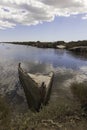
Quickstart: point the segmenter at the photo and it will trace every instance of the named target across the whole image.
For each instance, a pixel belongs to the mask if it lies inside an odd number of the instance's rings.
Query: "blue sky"
[[[78,2],[80,1],[76,0],[65,0],[66,2],[66,4],[64,4],[63,0],[60,1],[54,0],[56,2],[54,3],[53,4],[53,0],[46,0],[48,1],[43,0],[43,3],[42,0],[32,0],[31,4],[30,2],[29,4],[29,0],[19,0],[19,3],[17,3],[17,0],[14,0],[15,4],[10,0],[2,0],[5,2],[1,2],[0,0],[0,9],[1,13],[0,18],[0,41],[38,41],[36,40],[45,41],[58,41],[62,40],[66,41],[70,41],[75,40],[73,41],[80,40],[87,40],[87,15],[86,10],[87,12],[86,1],[84,0],[80,0],[84,3],[83,4]],[[34,5],[34,1],[35,2],[37,1],[36,5]]]

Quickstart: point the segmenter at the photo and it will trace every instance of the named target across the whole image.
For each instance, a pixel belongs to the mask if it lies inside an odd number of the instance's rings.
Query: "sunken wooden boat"
[[[49,75],[35,74],[28,73],[22,69],[20,62],[18,68],[19,78],[20,82],[24,90],[28,105],[31,110],[34,110],[39,111],[39,109],[40,109],[42,105],[46,105],[48,102],[50,98],[51,90],[53,81],[53,77],[54,73],[52,72],[49,73]]]

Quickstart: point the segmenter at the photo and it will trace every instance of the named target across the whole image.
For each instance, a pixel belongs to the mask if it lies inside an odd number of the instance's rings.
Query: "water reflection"
[[[65,54],[67,52],[63,49],[54,49],[54,53],[57,55],[61,56]]]
[[[82,52],[76,52],[72,51],[74,52],[69,52],[70,56],[71,54],[73,58],[74,56],[77,60],[77,58],[80,59],[84,59],[82,60],[87,61],[87,53],[85,52],[80,53]]]
[[[57,98],[62,97],[60,98],[65,98],[65,97],[70,99],[71,95],[69,87],[70,83],[72,83],[75,79],[79,81],[80,79],[80,82],[83,76],[83,81],[86,80],[87,80],[84,72],[82,68],[86,68],[83,66],[87,66],[87,61],[82,58],[78,56],[77,57],[68,52],[64,50],[47,49],[43,49],[32,47],[20,45],[4,44],[0,44],[0,94],[1,94],[7,98],[9,103],[16,109],[26,110],[27,109],[27,105],[25,95],[23,90],[20,84],[18,76],[18,63],[20,62],[22,63],[22,67],[28,72],[35,73],[49,73],[50,71],[54,71],[55,75],[54,80],[52,93],[50,102],[51,101],[57,100]]]
[[[74,69],[78,67],[83,64],[87,65],[87,61],[85,60],[81,57],[76,55],[76,57],[73,53],[65,51],[65,50],[49,49],[40,49],[33,47],[18,45],[13,45],[9,44],[11,45],[4,44],[4,47],[3,44],[1,44],[0,47],[0,62],[6,62],[4,61],[8,62],[12,61],[17,62],[24,62],[26,64],[28,62],[43,64],[53,64],[51,65],[55,68],[59,66],[61,67],[72,68]],[[74,66],[76,67],[73,67]]]

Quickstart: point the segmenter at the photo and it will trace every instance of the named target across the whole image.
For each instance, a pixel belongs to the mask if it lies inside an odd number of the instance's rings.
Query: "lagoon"
[[[72,95],[69,87],[71,83],[76,82],[87,82],[87,60],[86,56],[80,55],[75,54],[69,51],[60,49],[45,49],[33,47],[25,45],[18,45],[2,43],[0,45],[0,94],[5,97],[10,105],[11,105],[18,111],[27,109],[27,105],[25,95],[19,81],[18,74],[18,63],[21,62],[24,69],[31,73],[48,73],[51,71],[53,71],[55,75],[54,77],[54,81],[52,91],[50,102],[54,102],[55,100],[62,99],[72,100]]]

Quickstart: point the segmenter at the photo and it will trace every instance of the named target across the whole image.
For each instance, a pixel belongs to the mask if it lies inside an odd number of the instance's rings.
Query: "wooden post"
[[[21,63],[19,63],[18,65],[19,69],[21,67]]]

